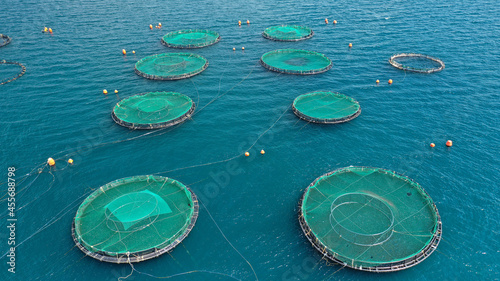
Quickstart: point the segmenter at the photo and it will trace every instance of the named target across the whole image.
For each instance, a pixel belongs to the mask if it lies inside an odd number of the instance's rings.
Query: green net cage
[[[26,67],[22,64],[18,62],[12,61],[0,60],[0,76],[1,77],[4,75],[1,75],[3,72],[8,73],[8,78],[4,78],[6,79],[0,78],[0,86],[16,80],[22,76],[26,73]],[[21,68],[18,70],[4,70],[1,66],[1,65],[12,66],[15,68],[17,67]],[[9,76],[13,74],[14,74],[14,76]],[[14,73],[18,72],[15,75]]]
[[[117,180],[102,186],[85,199],[78,209],[73,222],[72,233],[75,243],[85,254],[101,261],[116,263],[125,263],[138,262],[157,257],[164,253],[169,252],[185,238],[193,228],[197,218],[199,209],[197,198],[191,190],[180,182],[169,178],[157,176],[136,176]]]
[[[158,54],[146,57],[138,61],[135,66],[135,71],[138,75],[149,79],[158,80],[176,80],[191,77],[200,73],[208,67],[208,60],[205,58],[199,55],[191,53],[164,53],[162,54]]]
[[[118,124],[133,129],[153,129],[169,127],[183,122],[187,119],[191,117],[195,109],[195,103],[188,96],[175,92],[147,92],[149,93],[138,94],[122,100],[116,104],[112,112],[112,119]]]
[[[421,73],[432,73],[440,71],[444,69],[445,65],[443,61],[437,58],[436,58],[422,54],[410,53],[400,53],[390,57],[389,62],[392,66],[402,70]]]
[[[281,25],[277,26],[273,26],[268,28],[262,33],[263,37],[269,39],[279,41],[298,41],[308,39],[312,37],[314,33],[312,29],[304,26],[294,25]]]
[[[7,45],[11,42],[11,38],[8,36],[4,34],[0,34],[0,47],[3,47]]]
[[[162,37],[161,42],[164,46],[175,48],[200,48],[212,45],[220,41],[220,37],[219,33],[212,31],[208,30],[192,29],[187,30],[182,30],[171,32]]]
[[[436,205],[420,185],[407,177],[388,170],[378,168],[350,166],[333,171],[318,178],[306,189],[299,205],[299,220],[301,227],[307,238],[318,251],[325,257],[344,266],[364,271],[379,272],[386,272],[402,270],[413,266],[423,261],[438,247],[442,233],[441,221]]]
[[[361,109],[358,102],[352,98],[342,94],[328,91],[318,91],[309,93],[298,96],[293,102],[292,107],[294,113],[300,118],[309,122],[317,123],[332,124],[340,123],[349,121],[360,115]]]
[[[280,49],[265,53],[261,58],[260,61],[263,66],[268,69],[277,72],[282,73],[304,75],[318,74],[319,73],[325,72],[332,68],[332,61],[323,54],[311,51],[296,49]]]

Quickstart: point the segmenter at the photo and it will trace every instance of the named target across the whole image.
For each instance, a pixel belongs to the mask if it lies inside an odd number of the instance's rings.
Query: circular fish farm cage
[[[138,262],[157,257],[170,251],[185,239],[194,226],[198,216],[199,208],[197,198],[191,190],[180,182],[169,178],[157,176],[135,176],[114,181],[99,188],[86,198],[79,208],[73,221],[72,232],[74,242],[85,254],[101,261],[116,263],[125,263]]]
[[[220,41],[220,37],[219,33],[208,30],[191,29],[187,30],[182,30],[171,32],[162,37],[161,42],[164,46],[175,48],[200,48],[208,46],[215,44]]]
[[[16,65],[20,67],[21,67],[21,71],[19,72],[14,76],[10,78],[4,79],[0,79],[0,85],[3,85],[8,83],[14,81],[22,76],[26,73],[26,67],[22,64],[17,62],[11,61],[1,60],[0,63],[0,65]]]
[[[415,72],[422,73],[432,73],[440,71],[444,69],[445,65],[443,61],[437,58],[431,57],[426,55],[413,53],[400,53],[402,54],[397,54],[390,57],[389,62],[392,66],[402,70]]]
[[[333,92],[318,91],[309,93],[298,96],[293,102],[292,107],[293,112],[300,118],[306,121],[315,123],[332,124],[340,123],[349,121],[360,115],[361,109],[358,102],[352,98],[342,94]]]
[[[191,117],[195,109],[195,103],[188,96],[175,92],[149,92],[132,96],[122,100],[116,104],[112,112],[112,119],[119,125],[133,129],[153,129],[169,127],[183,122],[187,119]]]
[[[333,171],[318,178],[306,189],[299,203],[299,223],[306,237],[322,256],[341,265],[359,270],[374,272],[389,272],[402,270],[416,265],[428,257],[437,247],[441,239],[442,231],[441,220],[436,206],[430,197],[420,185],[407,177],[388,170],[378,168],[350,166]]]
[[[208,60],[205,58],[199,55],[191,53],[164,53],[145,57],[137,62],[135,65],[135,72],[140,76],[154,80],[176,80],[191,77],[200,73],[208,67]]]
[[[303,75],[309,75],[322,73],[327,71],[332,68],[332,61],[323,54],[311,51],[296,49],[280,49],[265,53],[261,58],[260,61],[263,66],[269,70],[281,73]]]
[[[273,26],[265,29],[262,35],[264,38],[277,41],[296,41],[305,40],[311,38],[314,34],[313,30],[309,28],[304,26],[292,25],[281,25],[277,26]]]
[[[0,47],[3,47],[7,45],[11,42],[11,38],[8,36],[4,34],[0,34]]]

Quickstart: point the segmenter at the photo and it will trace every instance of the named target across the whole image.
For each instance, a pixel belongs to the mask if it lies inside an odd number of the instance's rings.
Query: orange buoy
[[[53,33],[52,29],[51,28],[47,29],[49,30],[49,33]]]
[[[55,160],[52,158],[48,158],[47,163],[49,164],[47,165],[54,166],[55,164]]]
[[[334,19],[333,24],[337,24],[337,21],[335,20]]]
[[[150,23],[149,27],[152,31],[153,28],[152,23],[151,25]]]
[[[122,54],[125,55],[126,55],[126,50],[124,49],[122,49]]]
[[[103,91],[103,95],[104,93],[105,95],[109,93],[108,92],[105,88]]]
[[[118,89],[117,91],[115,88],[114,93],[118,93]]]
[[[160,24],[159,22],[158,25],[161,29],[162,25],[161,22]]]
[[[233,51],[235,51],[235,48],[233,48]]]
[[[250,24],[250,21],[248,20],[245,22],[248,24]]]
[[[449,140],[446,142],[446,146],[448,147],[451,147],[453,144],[451,140]]]
[[[72,165],[73,163],[73,159],[69,158],[71,159],[68,159],[68,163]]]
[[[245,156],[247,157],[251,154],[249,152],[245,152]]]
[[[245,50],[245,47],[242,47],[242,50]]]
[[[393,82],[392,78],[391,80],[390,78],[388,81],[388,84],[392,84]]]
[[[352,48],[352,43],[349,43],[349,48]]]
[[[431,142],[430,147],[435,147],[435,145],[436,144],[432,143]]]
[[[241,26],[241,21],[238,21],[239,26]]]
[[[263,150],[262,149],[260,153],[263,155],[265,154],[265,151]]]
[[[377,79],[376,82],[378,85],[380,81]]]
[[[132,53],[135,54],[135,50],[133,50]]]
[[[328,24],[328,20],[329,19],[325,18],[325,23]]]

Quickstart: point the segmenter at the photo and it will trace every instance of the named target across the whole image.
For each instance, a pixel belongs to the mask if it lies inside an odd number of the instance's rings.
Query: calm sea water
[[[1,12],[0,31],[14,38],[10,45],[0,49],[0,58],[25,63],[28,72],[20,79],[0,87],[1,182],[2,194],[6,193],[7,166],[17,167],[17,186],[16,275],[7,272],[7,202],[4,194],[0,203],[1,280],[114,280],[131,274],[131,266],[102,263],[86,256],[74,246],[71,236],[71,221],[81,201],[96,188],[115,179],[136,175],[158,173],[190,185],[204,203],[197,224],[186,240],[170,254],[137,265],[128,280],[148,280],[171,276],[173,280],[256,280],[300,280],[499,280],[500,249],[499,154],[500,25],[498,21],[500,7],[496,1],[310,1],[198,1],[187,4],[183,1],[0,1]],[[443,239],[436,252],[419,265],[398,273],[371,274],[326,264],[303,236],[297,220],[297,203],[304,190],[317,176],[347,165],[375,166],[398,171],[418,181],[436,202],[443,222]],[[161,46],[159,38],[167,32],[186,28],[206,28],[220,32],[222,40],[214,46],[192,51],[209,59],[209,68],[194,78],[171,82],[151,81],[133,74],[134,62],[150,54],[178,51]],[[199,105],[193,119],[171,129],[149,132],[128,130],[114,123],[109,114],[117,100],[139,93],[158,90],[177,91],[188,95]],[[315,90],[335,90],[357,99],[362,107],[362,115],[348,123],[331,126],[308,124],[293,115],[290,106],[295,96]],[[259,57],[267,51],[290,47],[322,52],[332,59],[335,67],[322,75],[294,76],[269,72],[258,64]],[[419,52],[443,59],[447,69],[431,75],[407,73],[391,67],[386,61],[393,53]],[[309,40],[290,44],[265,40],[260,33],[267,27],[282,23],[308,25],[316,34]],[[58,160],[56,171],[36,172],[50,156]],[[0,65],[2,79],[14,73],[12,69]],[[149,24],[163,23],[162,30],[149,30]],[[53,36],[39,32],[45,26],[53,28]],[[71,168],[63,163],[70,157],[76,161]],[[252,24],[238,27],[237,22],[249,19]],[[237,157],[250,147],[251,157]],[[451,149],[444,146],[449,138],[455,143]],[[129,52],[126,58],[120,54],[123,47]],[[104,97],[102,88],[111,93]]]

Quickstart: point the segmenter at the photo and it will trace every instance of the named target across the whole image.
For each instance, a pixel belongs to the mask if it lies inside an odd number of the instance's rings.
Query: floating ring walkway
[[[22,68],[21,72],[20,72],[14,77],[5,81],[1,82],[0,81],[0,85],[3,85],[13,81],[19,78],[25,74],[26,72],[26,67],[22,64],[17,62],[11,61],[2,60],[1,59],[0,64],[6,64],[17,65],[21,67]]]

